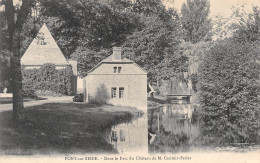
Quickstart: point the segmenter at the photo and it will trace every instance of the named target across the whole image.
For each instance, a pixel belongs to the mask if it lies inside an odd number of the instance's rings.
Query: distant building
[[[113,54],[108,57],[91,69],[83,79],[84,87],[85,101],[88,101],[98,96],[98,92],[101,88],[106,90],[100,90],[106,93],[108,97],[108,102],[115,105],[130,106],[135,106],[141,109],[143,109],[146,113],[147,109],[147,72],[144,70],[134,62],[126,58],[121,58],[121,54],[122,48],[120,47],[113,47]]]
[[[33,40],[28,48],[25,52],[21,59],[21,64],[24,69],[37,69],[44,65],[44,64],[49,63],[56,65],[56,69],[62,69],[68,67],[66,66],[71,66],[74,76],[75,76],[73,84],[74,87],[72,91],[76,93],[77,87],[77,83],[76,79],[77,73],[77,61],[70,60],[66,60],[66,59],[58,46],[55,41],[47,27],[45,23],[40,29],[37,35]]]

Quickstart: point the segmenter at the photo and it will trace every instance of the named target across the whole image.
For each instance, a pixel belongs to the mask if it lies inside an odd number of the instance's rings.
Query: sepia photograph
[[[162,162],[226,162],[259,163],[260,157],[260,0],[0,0],[0,162],[76,162],[80,161],[103,162],[139,162],[143,161]]]

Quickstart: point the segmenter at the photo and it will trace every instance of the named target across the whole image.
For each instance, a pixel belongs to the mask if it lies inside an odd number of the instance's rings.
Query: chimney
[[[112,58],[113,60],[120,61],[121,59],[121,57],[122,47],[113,47],[113,51]]]

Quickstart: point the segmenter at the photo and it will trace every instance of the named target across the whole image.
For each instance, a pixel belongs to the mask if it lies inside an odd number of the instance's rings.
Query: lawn
[[[0,113],[0,154],[13,153],[43,154],[72,153],[114,153],[116,152],[109,143],[106,142],[104,136],[103,131],[113,125],[130,120],[133,116],[137,116],[139,111],[135,108],[127,107],[104,105],[106,106],[100,106],[87,104],[67,103],[49,103],[41,105],[25,108],[25,113],[26,117],[24,122],[22,122],[20,126],[15,128],[12,123],[12,111],[8,111]]]
[[[0,104],[11,104],[13,102],[11,97],[0,97]],[[23,101],[26,102],[40,100],[45,100],[46,98],[37,97],[33,98],[27,97],[28,98],[24,98]]]

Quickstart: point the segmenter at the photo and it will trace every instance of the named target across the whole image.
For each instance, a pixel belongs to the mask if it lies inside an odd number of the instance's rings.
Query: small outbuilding
[[[113,54],[103,60],[89,71],[88,70],[87,76],[83,77],[84,93],[84,98],[86,102],[93,100],[100,100],[101,98],[105,99],[109,103],[114,105],[129,106],[133,106],[143,110],[145,113],[147,110],[147,72],[138,65],[133,61],[126,58],[121,57],[122,47],[113,47]]]
[[[30,45],[27,49],[24,54],[21,58],[21,64],[23,69],[40,69],[43,65],[47,63],[54,64],[56,70],[64,69],[67,67],[71,67],[72,71],[73,71],[72,86],[72,91],[74,95],[77,91],[77,61],[69,60],[66,59],[59,47],[55,41],[46,25],[47,24],[43,24],[39,31],[37,35],[33,40]]]

